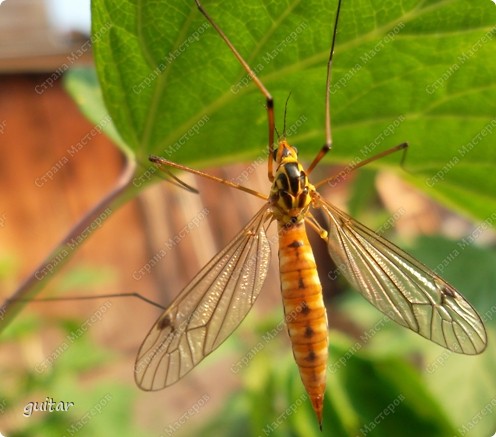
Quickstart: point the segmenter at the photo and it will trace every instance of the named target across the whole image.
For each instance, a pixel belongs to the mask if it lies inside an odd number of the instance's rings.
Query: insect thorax
[[[288,144],[285,140],[279,141],[279,146],[274,152],[274,157],[277,167],[269,198],[274,216],[278,221],[284,224],[294,224],[299,222],[304,219],[306,213],[312,201],[312,196],[315,192],[314,186],[310,184],[307,176],[302,166],[298,161],[296,149]]]

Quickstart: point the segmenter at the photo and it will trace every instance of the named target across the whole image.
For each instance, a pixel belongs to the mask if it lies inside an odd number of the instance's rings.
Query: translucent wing
[[[357,290],[376,307],[396,322],[418,333],[428,339],[455,352],[471,355],[481,353],[486,348],[486,333],[483,323],[475,310],[458,291],[425,266],[393,244],[325,201],[321,200],[323,209],[329,221],[328,250],[338,269]]]
[[[158,390],[173,384],[194,368],[198,363],[221,344],[241,322],[253,305],[267,276],[270,254],[270,248],[265,229],[266,222],[272,215],[266,205],[255,216],[229,244],[211,260],[181,292],[153,326],[141,346],[135,364],[135,379],[138,386],[145,390]]]

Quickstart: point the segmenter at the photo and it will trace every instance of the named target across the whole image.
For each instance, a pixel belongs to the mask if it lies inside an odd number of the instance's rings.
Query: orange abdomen
[[[279,257],[281,277],[281,288],[285,314],[285,318],[292,344],[295,360],[298,366],[303,383],[310,397],[314,409],[321,424],[322,420],[323,399],[326,383],[326,370],[328,355],[328,334],[326,310],[323,301],[321,284],[317,273],[315,260],[307,236],[304,221],[290,227],[278,224],[279,238]]]

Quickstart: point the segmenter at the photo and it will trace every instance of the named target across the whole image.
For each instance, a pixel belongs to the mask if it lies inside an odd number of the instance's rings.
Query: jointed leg
[[[332,69],[332,62],[333,58],[340,12],[341,4],[341,0],[339,0],[336,13],[333,33],[331,47],[327,67],[326,88],[325,111],[325,134],[326,136],[324,145],[308,168],[306,174],[310,174],[315,167],[331,148],[332,146],[331,121],[330,106],[330,92]]]
[[[203,7],[199,0],[195,0],[199,10],[205,17],[213,27],[228,46],[245,70],[255,83],[266,99],[266,104],[268,119],[268,131],[269,141],[268,148],[269,152],[268,161],[268,179],[272,182],[274,178],[273,173],[273,160],[274,138],[275,125],[274,112],[274,104],[272,96],[255,73],[241,55],[236,49],[222,30],[213,20]]]

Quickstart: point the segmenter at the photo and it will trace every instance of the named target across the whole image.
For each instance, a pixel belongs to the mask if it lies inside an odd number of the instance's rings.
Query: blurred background
[[[282,314],[277,267],[277,248],[273,246],[271,271],[253,312],[222,348],[176,385],[158,393],[144,393],[133,382],[133,363],[141,342],[161,311],[137,299],[125,298],[61,302],[33,302],[26,307],[0,337],[0,431],[4,436],[102,434],[137,435],[195,435],[203,430],[220,435],[320,435],[298,376],[285,330],[280,328]],[[0,5],[0,296],[6,299],[37,267],[78,220],[114,186],[125,166],[125,156],[102,134],[92,135],[83,148],[78,146],[93,128],[63,87],[64,66],[92,65],[93,59],[89,44],[89,1],[7,0]],[[101,228],[94,231],[60,273],[50,281],[39,297],[60,295],[87,296],[93,294],[138,292],[165,306],[197,271],[234,236],[263,204],[257,198],[187,175],[181,179],[200,190],[199,196],[165,183],[154,185],[116,211]],[[453,396],[452,391],[438,387],[429,392],[429,376],[439,379],[438,369],[447,370],[450,359],[461,380],[478,369],[465,357],[454,357],[395,326],[383,327],[382,315],[364,304],[342,299],[347,285],[329,279],[333,267],[322,241],[311,235],[328,305],[332,344],[330,365],[348,374],[331,373],[323,435],[348,435],[347,429],[357,429],[357,435],[395,435],[403,423],[402,435],[411,431],[413,435],[448,435],[454,425],[437,395]],[[440,235],[456,241],[474,230],[474,223],[452,213],[387,171],[363,170],[337,187],[324,189],[322,195],[346,211],[352,198],[358,218],[396,240],[412,244],[419,236]],[[29,419],[23,415],[25,405],[48,398],[77,404],[66,414],[34,412]],[[141,270],[168,241],[182,232],[185,226],[200,215],[198,223],[146,274]],[[250,166],[248,186],[263,193],[268,191],[265,163]],[[204,170],[226,179],[236,179],[248,167],[245,162]],[[457,245],[426,238],[417,249],[420,258],[442,246],[444,253]],[[400,411],[391,422],[374,420],[387,407]],[[314,176],[323,178],[343,169],[322,164]],[[483,246],[494,244],[494,232],[487,231],[477,239]],[[367,397],[369,405],[355,405],[345,393],[348,388],[356,397]],[[362,350],[364,335],[377,345],[366,354]],[[471,410],[472,415],[492,402],[486,399]],[[463,275],[463,260],[449,268]],[[274,333],[274,341],[259,343],[269,333]],[[367,200],[360,199],[360,193],[371,194]],[[461,383],[451,378],[445,385]],[[357,319],[349,316],[353,306]],[[425,356],[417,351],[425,345]],[[376,337],[374,325],[381,331]],[[405,403],[403,394],[411,395]]]

